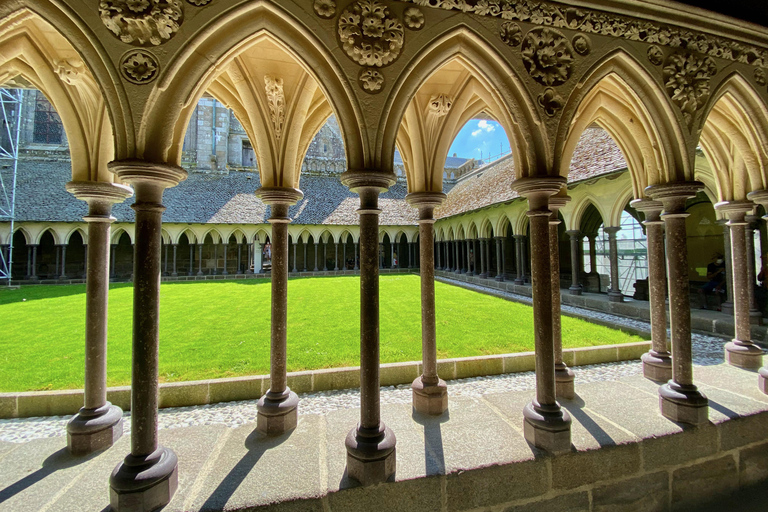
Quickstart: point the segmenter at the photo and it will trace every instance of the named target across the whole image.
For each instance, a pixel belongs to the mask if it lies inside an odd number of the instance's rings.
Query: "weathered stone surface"
[[[512,505],[503,509],[503,512],[586,512],[590,511],[589,500],[589,496],[587,492],[577,492],[566,494],[549,499],[520,505]]]
[[[701,427],[685,429],[682,433],[645,440],[642,445],[644,468],[647,472],[655,469],[683,464],[689,461],[715,454],[718,448],[718,435],[717,428],[711,425],[706,425]]]
[[[768,442],[754,447],[741,450],[739,457],[739,482],[742,487],[757,484],[765,485],[765,481],[768,480]],[[762,431],[764,438],[766,430]]]
[[[521,372],[528,371],[533,371],[535,367],[535,354],[532,352],[526,352],[524,353],[519,353],[504,356],[504,371],[507,373]],[[565,359],[565,352],[564,357]]]
[[[397,512],[408,512],[416,509],[422,512],[438,512],[442,511],[441,487],[441,477],[431,477],[423,479],[403,481],[372,487],[359,487],[342,490],[328,495],[328,502],[333,512],[344,512],[375,511],[384,508],[388,511]]]
[[[64,390],[66,391],[48,392],[31,392],[19,393],[17,401],[17,411],[19,417],[42,416],[68,415],[77,413],[83,405],[83,390]]]
[[[409,362],[407,363],[391,363],[381,365],[380,372],[380,382],[381,386],[387,386],[411,383],[420,373],[419,366],[417,363]]]
[[[543,494],[548,491],[548,479],[545,465],[532,461],[515,464],[483,468],[468,472],[460,472],[449,475],[446,480],[448,511],[460,511],[492,506]]]
[[[121,387],[108,388],[107,393],[107,400],[125,411],[129,411],[131,406],[131,393],[130,386],[119,386]]]
[[[0,395],[0,418],[13,418],[17,416],[17,399],[15,394],[10,394],[8,395]]]
[[[250,377],[244,377],[224,379],[217,379],[209,381],[209,396],[211,403],[244,400],[256,399],[261,396],[264,376]]]
[[[456,360],[456,378],[458,379],[476,376],[493,375],[504,373],[503,361],[500,357],[492,356],[482,356],[478,357]]]
[[[641,468],[640,450],[638,444],[631,444],[584,452],[576,452],[557,456],[552,459],[552,484],[554,489],[569,489],[596,482],[614,479],[638,473]]]
[[[654,473],[597,487],[592,492],[592,512],[639,512],[667,510],[669,499],[669,475],[665,470]]]
[[[607,362],[612,362],[617,360],[618,354],[616,346],[608,346],[604,347],[590,347],[573,349],[574,357],[574,365],[577,366],[600,363]]]
[[[737,489],[739,484],[739,475],[737,465],[732,455],[727,455],[716,459],[707,461],[676,470],[672,473],[672,500],[673,510],[693,510],[696,505],[710,500],[720,495],[724,495]]]
[[[181,407],[208,403],[209,398],[208,389],[208,381],[201,381],[197,382],[166,383],[159,388],[159,408],[174,407]]]
[[[318,370],[314,372],[313,381],[313,390],[318,391],[337,389],[348,389],[360,387],[360,368],[347,368],[341,369]]]
[[[294,372],[287,375],[287,385],[293,392],[299,393],[312,392],[312,372],[308,371],[304,371],[302,372]]]

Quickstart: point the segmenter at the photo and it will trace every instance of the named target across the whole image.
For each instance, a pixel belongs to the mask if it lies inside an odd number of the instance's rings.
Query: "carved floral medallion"
[[[391,13],[388,7],[376,0],[359,0],[346,8],[338,19],[338,33],[344,52],[355,62],[363,66],[383,67],[393,62],[401,53],[404,42],[404,31],[403,26],[399,19]]]
[[[560,85],[570,77],[572,71],[573,55],[569,42],[560,32],[546,28],[535,28],[528,32],[522,44],[521,52],[524,64],[532,78],[543,85],[550,86]]]
[[[572,41],[572,45],[575,51],[580,55],[585,56],[589,54],[591,50],[591,43],[588,37],[579,34],[574,37]]]
[[[406,26],[410,29],[415,30],[420,30],[424,26],[425,22],[425,17],[422,11],[414,7],[412,7],[405,10],[403,14],[404,21]]]
[[[316,14],[320,17],[325,19],[329,19],[336,15],[336,10],[337,6],[335,0],[314,0],[313,7]]]
[[[647,55],[650,62],[655,65],[659,66],[663,64],[664,56],[663,50],[657,45],[653,45],[648,48]]]
[[[440,94],[434,96],[430,99],[428,107],[430,112],[438,117],[442,117],[448,114],[452,106],[453,100],[448,96],[444,94]]]
[[[365,68],[360,71],[359,80],[361,85],[364,90],[370,93],[374,93],[378,92],[382,89],[384,82],[384,76],[381,72],[374,68]]]
[[[121,59],[121,72],[124,78],[130,82],[141,85],[149,83],[155,79],[159,70],[159,64],[155,56],[146,50],[136,49],[125,53]]]
[[[563,98],[551,87],[546,89],[543,93],[538,96],[538,102],[548,116],[553,117],[563,108],[564,102]]]
[[[279,141],[281,138],[285,120],[285,107],[284,82],[282,78],[266,75],[265,78],[265,91],[271,119],[274,129],[275,139]]]
[[[171,39],[178,31],[183,21],[183,8],[181,0],[101,0],[99,4],[99,10],[102,21],[107,28],[124,43],[132,44],[138,46],[154,46],[159,45]]]
[[[501,25],[500,32],[500,39],[506,44],[511,47],[515,47],[520,45],[522,41],[522,30],[518,24],[510,21],[506,21]]]
[[[195,6],[200,7],[205,6],[212,2],[212,0],[187,0],[187,2]]]
[[[764,68],[756,68],[754,75],[756,83],[761,86],[765,86],[768,82],[768,74]]]
[[[700,57],[690,53],[686,54],[676,53],[669,56],[663,69],[666,90],[671,99],[681,110],[686,120],[690,123],[696,111],[700,109],[706,102],[710,94],[710,80],[717,72],[717,67],[713,59],[709,57]]]

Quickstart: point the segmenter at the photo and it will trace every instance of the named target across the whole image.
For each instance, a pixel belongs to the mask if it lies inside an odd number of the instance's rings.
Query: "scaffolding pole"
[[[23,90],[0,88],[0,109],[2,113],[2,128],[0,132],[0,223],[8,223],[9,227],[6,244],[0,246],[0,283],[5,280],[7,285],[11,287],[13,255],[13,241],[15,214],[15,196],[17,176],[18,156],[21,122],[21,111],[23,95]]]

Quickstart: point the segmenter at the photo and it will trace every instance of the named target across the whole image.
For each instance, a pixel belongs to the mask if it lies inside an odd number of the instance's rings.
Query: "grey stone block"
[[[640,512],[663,511],[668,510],[669,496],[669,474],[665,470],[654,473],[597,487],[592,490],[593,512]]]
[[[554,498],[518,505],[512,505],[503,509],[503,512],[590,512],[589,501],[589,496],[587,492],[577,492],[558,496]]]
[[[592,450],[585,452],[570,453],[552,458],[552,484],[554,489],[570,489],[597,482],[610,480],[638,473],[641,468],[640,450],[638,444],[633,444],[611,447],[605,447],[599,450]]]
[[[530,461],[521,463],[489,467],[451,474],[446,479],[446,487],[448,507],[448,511],[458,511],[469,510],[481,507],[488,507],[545,494],[549,489],[549,485],[546,464],[539,461]]]
[[[760,484],[764,485],[766,480],[768,480],[768,442],[754,447],[741,450],[739,457],[739,482],[741,487],[744,487],[755,484]],[[765,429],[761,432],[765,436]]]
[[[422,479],[402,481],[376,486],[350,488],[328,495],[328,502],[333,512],[352,512],[386,510],[393,512],[407,512],[415,510],[422,512],[438,512],[442,511],[441,487],[441,477],[428,477]]]
[[[77,413],[84,403],[83,390],[64,390],[66,391],[46,392],[31,392],[19,393],[17,401],[17,409],[18,417],[69,415]]]
[[[209,381],[209,398],[211,403],[256,399],[261,396],[263,384],[264,376],[250,377],[243,377],[223,379],[217,379]]]
[[[739,474],[736,462],[731,454],[716,459],[707,461],[676,470],[672,473],[672,510],[692,510],[697,506],[718,497],[726,495],[737,489],[739,485]]]
[[[209,399],[208,388],[208,381],[168,383],[160,385],[159,394],[159,408],[189,406],[203,404],[207,404]]]
[[[313,381],[313,387],[314,391],[360,388],[360,368],[343,368],[341,369],[318,370],[314,372]]]
[[[0,419],[12,418],[16,417],[18,413],[17,408],[17,399],[15,394],[2,394],[0,397]]]
[[[642,443],[644,470],[649,471],[660,468],[680,465],[699,458],[710,456],[716,453],[718,448],[718,438],[717,427],[709,424],[698,428],[685,429],[682,433],[655,438],[645,439]]]

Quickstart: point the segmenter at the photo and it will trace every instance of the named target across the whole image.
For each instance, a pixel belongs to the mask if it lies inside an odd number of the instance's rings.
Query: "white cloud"
[[[472,131],[471,134],[472,137],[475,137],[482,133],[483,130],[482,129],[479,129]]]
[[[491,124],[486,120],[480,120],[478,123],[478,128],[485,131],[489,133],[493,132],[495,130],[495,126]]]

